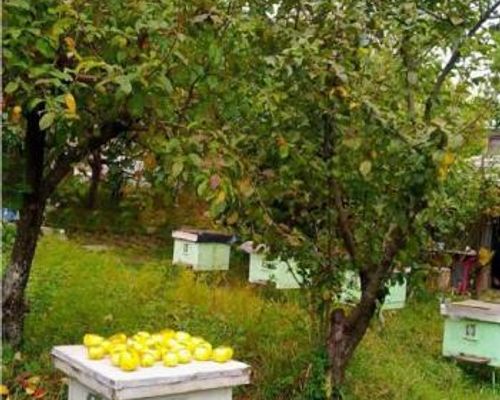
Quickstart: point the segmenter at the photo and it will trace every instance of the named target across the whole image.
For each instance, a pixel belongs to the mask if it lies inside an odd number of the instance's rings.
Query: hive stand
[[[230,257],[230,244],[234,236],[217,232],[185,228],[179,230],[173,231],[172,236],[174,241],[173,264],[179,264],[192,266],[194,271],[228,270]]]
[[[141,368],[132,372],[125,372],[116,367],[112,366],[109,359],[97,360],[89,360],[86,355],[86,350],[84,346],[56,346],[52,351],[54,366],[69,377],[69,400],[202,400],[232,400],[232,387],[250,383],[250,367],[243,363],[235,361],[220,364],[213,362],[194,362],[170,368],[158,363],[149,368]]]

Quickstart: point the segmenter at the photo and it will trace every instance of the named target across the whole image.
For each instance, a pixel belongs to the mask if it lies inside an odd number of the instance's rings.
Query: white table
[[[141,368],[132,372],[125,372],[112,365],[109,359],[97,360],[88,360],[85,346],[58,346],[53,348],[52,353],[54,366],[70,377],[69,388],[69,400],[127,400],[138,399],[171,400],[232,400],[232,387],[250,383],[250,366],[237,361],[231,361],[226,363],[204,362],[193,362],[171,368],[166,367],[160,362],[149,368]]]

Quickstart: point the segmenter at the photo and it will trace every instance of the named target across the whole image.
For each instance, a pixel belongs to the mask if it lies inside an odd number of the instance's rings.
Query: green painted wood
[[[441,304],[441,313],[445,318],[443,340],[443,355],[465,361],[470,362],[489,365],[493,367],[500,368],[500,304],[475,300],[466,300],[464,301]]]
[[[200,271],[223,270],[228,270],[230,257],[230,247],[228,244],[218,243],[207,243],[191,242],[179,239],[175,239],[174,241],[173,264],[189,265],[193,267],[193,270]]]
[[[405,278],[402,283],[395,281],[389,283],[389,291],[384,301],[382,308],[384,310],[392,310],[404,308],[406,300],[407,282]],[[347,271],[345,275],[346,276],[344,285],[342,286],[342,290],[338,298],[341,303],[355,303],[359,301],[361,297],[361,289],[360,280],[358,274],[352,271]]]
[[[461,358],[471,357],[479,360],[483,358],[488,359],[487,364],[496,367],[500,367],[500,324],[463,318],[457,319],[446,317],[444,325],[443,346],[443,355],[448,357]]]
[[[302,278],[298,272],[297,264],[292,260],[288,262],[283,261],[279,259],[273,260],[266,260],[264,253],[251,253],[250,256],[249,277],[249,281],[253,283],[264,283],[271,282],[275,284],[277,289],[295,289],[300,288],[300,283],[302,282]]]

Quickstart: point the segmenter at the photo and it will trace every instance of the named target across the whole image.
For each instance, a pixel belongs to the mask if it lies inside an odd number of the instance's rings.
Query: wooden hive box
[[[404,308],[406,302],[407,282],[405,277],[402,282],[396,281],[391,281],[388,285],[389,291],[386,296],[382,308],[384,310],[392,310]],[[342,291],[339,297],[340,302],[356,302],[360,300],[361,296],[361,286],[359,276],[352,271],[347,271],[345,275],[346,276]]]
[[[285,261],[279,259],[271,260],[267,260],[264,253],[251,252],[250,256],[249,277],[249,281],[253,283],[264,283],[271,282],[275,284],[277,289],[298,289],[303,280],[302,276],[299,274],[298,267],[295,261],[291,260]]]
[[[500,304],[474,300],[468,300],[459,302],[441,304],[441,314],[445,317],[443,341],[443,355],[447,357],[451,357],[459,360],[489,365],[495,367],[500,367]]]
[[[194,271],[228,270],[230,257],[230,244],[232,240],[232,235],[204,230],[188,229],[173,230],[172,236],[174,240],[173,264],[179,264],[192,266]]]
[[[141,368],[132,372],[125,372],[112,365],[109,359],[97,360],[89,360],[86,355],[86,350],[84,346],[58,346],[52,349],[52,357],[55,368],[63,372],[69,379],[69,400],[137,400],[141,399],[154,400],[232,400],[232,387],[250,383],[250,367],[244,363],[233,361],[221,364],[213,362],[194,362],[170,368],[164,366],[160,363],[148,368]]]

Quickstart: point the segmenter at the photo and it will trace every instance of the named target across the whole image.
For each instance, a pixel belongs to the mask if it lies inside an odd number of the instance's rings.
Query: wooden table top
[[[80,345],[53,347],[52,354],[55,367],[107,399],[120,400],[128,400],[162,396],[248,384],[250,380],[250,367],[246,364],[236,361],[231,361],[226,363],[206,362],[193,362],[170,368],[163,366],[161,361],[149,368],[141,368],[132,372],[126,372],[112,365],[109,358],[101,360],[88,360],[85,347]]]

